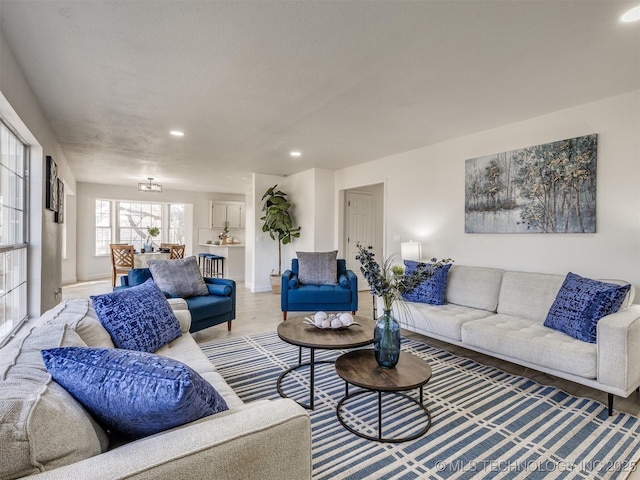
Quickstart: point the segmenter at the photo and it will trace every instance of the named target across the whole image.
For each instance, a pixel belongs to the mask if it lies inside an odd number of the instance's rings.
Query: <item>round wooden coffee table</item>
[[[374,349],[362,349],[344,354],[337,359],[335,363],[336,372],[345,382],[345,395],[339,402],[336,409],[336,413],[339,421],[349,431],[363,438],[379,442],[398,443],[413,440],[425,434],[431,426],[431,418],[428,410],[423,404],[423,388],[432,376],[432,369],[426,361],[414,355],[405,352],[401,352],[398,363],[394,368],[389,369],[380,367],[375,360]],[[382,430],[382,396],[383,392],[402,397],[415,404],[420,414],[420,421],[424,421],[424,426],[414,433],[403,437],[384,437]],[[361,430],[357,430],[346,422],[341,412],[343,405],[351,399],[358,396],[372,393],[377,391],[378,403],[378,410],[377,414],[378,432],[377,436],[368,435]],[[419,401],[402,392],[410,390],[419,388]],[[364,389],[349,394],[349,384],[355,385]],[[409,417],[413,412],[407,411],[405,416]],[[367,422],[357,421],[362,424]]]
[[[320,361],[315,361],[315,349],[322,349],[330,350],[355,348],[365,346],[373,343],[373,331],[375,322],[365,317],[354,316],[354,321],[361,325],[353,325],[348,328],[338,330],[326,329],[320,329],[304,323],[304,316],[296,316],[279,323],[277,330],[278,336],[285,342],[299,347],[298,365],[285,370],[279,377],[276,384],[278,392],[282,397],[289,398],[284,392],[281,385],[284,378],[292,371],[308,366],[310,371],[310,388],[308,404],[298,402],[303,408],[314,409],[315,365],[321,363],[334,363],[328,360]],[[302,363],[302,348],[308,348],[310,352],[309,361]]]

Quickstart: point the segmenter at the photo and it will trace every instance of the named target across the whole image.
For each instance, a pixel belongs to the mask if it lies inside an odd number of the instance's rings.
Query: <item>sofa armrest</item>
[[[167,300],[180,324],[181,331],[184,333],[187,333],[191,327],[191,315],[188,309],[187,303],[184,299],[180,298],[168,298]]]
[[[311,428],[308,413],[293,401],[288,399],[280,399],[272,402],[260,402],[253,408],[243,408],[226,414],[217,415],[123,445],[107,452],[73,464],[29,477],[38,480],[66,480],[72,478],[89,478],[97,480],[132,479],[149,480],[162,478],[176,480],[185,479],[240,478],[248,480],[261,480],[273,478],[284,480],[311,479]]]
[[[631,305],[630,307],[604,317],[597,322],[597,334],[598,382],[623,390],[627,395],[640,385],[640,305]]]
[[[297,288],[299,284],[298,280],[298,276],[291,270],[287,270],[282,274],[281,281],[281,310],[285,313],[288,309],[288,291],[291,289]]]
[[[298,275],[290,270],[286,270],[283,274],[281,279],[282,283],[282,287],[287,289],[294,289],[298,288],[299,284],[299,280]]]
[[[357,275],[351,270],[347,270],[345,274],[350,284],[350,290],[356,292],[358,291],[357,282]]]
[[[236,319],[236,282],[233,280],[221,278],[204,277],[204,280],[207,285],[213,285],[231,288],[231,293],[224,296],[230,297],[232,301],[232,310],[230,313],[232,319]]]

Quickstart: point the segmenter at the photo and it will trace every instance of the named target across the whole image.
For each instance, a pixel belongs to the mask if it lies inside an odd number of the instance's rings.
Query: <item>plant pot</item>
[[[270,275],[270,279],[272,292],[274,294],[280,294],[281,292],[282,279],[281,275]]]

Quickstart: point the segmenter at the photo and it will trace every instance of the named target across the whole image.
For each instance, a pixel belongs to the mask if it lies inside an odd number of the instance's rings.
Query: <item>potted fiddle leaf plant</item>
[[[282,246],[290,243],[293,238],[299,238],[301,227],[295,227],[290,214],[290,209],[292,205],[287,198],[287,194],[277,188],[277,184],[265,191],[265,193],[262,198],[264,202],[262,210],[265,214],[260,218],[263,222],[262,231],[269,233],[270,237],[278,242],[278,274],[271,273],[271,278],[272,293],[280,293],[281,287],[282,265]]]

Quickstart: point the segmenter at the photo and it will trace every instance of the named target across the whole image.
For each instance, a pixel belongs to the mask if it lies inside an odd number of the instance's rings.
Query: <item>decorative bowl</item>
[[[329,330],[341,330],[346,329],[354,325],[361,325],[354,321],[352,315],[348,313],[328,314],[324,312],[317,312],[313,318],[309,317],[304,317],[304,323],[316,327],[314,328]],[[343,315],[346,317],[344,321],[340,320]]]

